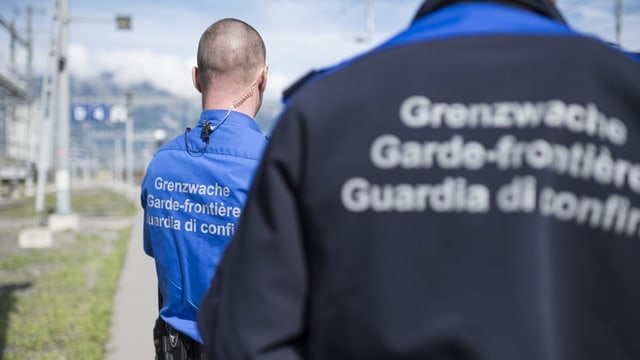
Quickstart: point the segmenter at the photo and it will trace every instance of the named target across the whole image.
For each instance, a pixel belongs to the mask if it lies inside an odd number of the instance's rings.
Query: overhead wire
[[[314,26],[314,30],[308,32],[309,36],[317,37],[329,32],[329,30],[333,29],[346,17],[352,13],[358,7],[358,11],[362,11],[363,1],[361,0],[351,0],[347,2],[340,2],[344,4],[334,12],[326,15],[327,22]],[[300,50],[312,45],[303,39],[296,44],[290,46],[288,51],[274,60],[273,63],[277,63],[281,65],[296,61],[296,55],[304,53]]]

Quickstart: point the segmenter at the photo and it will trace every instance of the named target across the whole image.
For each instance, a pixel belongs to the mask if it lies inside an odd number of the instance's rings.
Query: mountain
[[[124,87],[116,82],[113,73],[103,73],[96,77],[89,79],[79,79],[72,76],[70,81],[71,103],[90,104],[99,104],[104,103],[110,105],[118,104],[122,106],[126,104],[127,95],[130,95],[131,103],[130,114],[134,121],[136,131],[152,131],[160,128],[171,134],[183,130],[199,112],[199,104],[193,99],[180,98],[147,82],[135,84]]]
[[[118,105],[124,106],[127,102],[127,94],[130,94],[130,115],[134,120],[134,172],[141,174],[159,144],[159,140],[154,137],[161,130],[166,136],[165,140],[180,135],[188,127],[192,127],[197,123],[201,110],[199,97],[182,98],[159,88],[148,82],[131,85],[124,87],[116,81],[113,73],[104,73],[89,79],[70,78],[70,104],[72,108],[92,109],[103,108],[112,111]],[[124,123],[115,123],[108,121],[96,121],[97,116],[87,116],[89,120],[79,121],[76,113],[72,112],[70,134],[70,148],[73,166],[81,173],[90,172],[121,172],[124,166],[125,138],[126,129]],[[269,133],[282,106],[279,101],[265,101],[256,119],[263,132]],[[41,95],[42,77],[34,81],[34,94]]]
[[[140,83],[124,87],[117,82],[113,73],[105,72],[93,78],[87,79],[80,79],[73,76],[70,79],[70,100],[72,104],[105,104],[109,106],[117,103],[124,104],[126,100],[126,94],[131,93],[131,115],[134,119],[136,131],[153,131],[157,129],[165,130],[169,134],[176,134],[183,131],[187,127],[194,126],[198,119],[201,110],[199,98],[189,98],[176,96],[147,82]],[[282,107],[280,100],[265,100],[256,118],[256,122],[266,134],[270,131]],[[41,94],[42,78],[34,80],[34,94]]]
[[[0,123],[0,129],[5,135],[6,141],[0,140],[0,178],[13,178],[18,174],[24,178],[30,171],[31,166],[48,159],[52,179],[56,160],[55,155],[60,138],[68,142],[72,176],[80,178],[123,179],[129,159],[128,155],[133,154],[133,169],[136,177],[141,176],[160,143],[183,133],[187,127],[192,127],[197,123],[201,111],[198,97],[189,99],[178,97],[149,83],[140,83],[125,87],[119,84],[112,73],[103,73],[93,78],[81,79],[70,77],[70,122],[69,137],[59,135],[57,126],[49,130],[49,126],[56,126],[55,119],[41,116],[42,111],[40,99],[42,93],[43,77],[36,77],[30,85],[32,97],[16,100],[15,104],[8,102],[4,110],[0,105],[0,115],[5,117]],[[265,99],[255,121],[266,134],[270,132],[282,108],[280,101]],[[120,122],[107,121],[110,111],[112,116],[117,105],[123,105],[130,103],[130,116],[133,120],[133,146],[129,154],[126,141],[128,129],[124,114]],[[50,151],[39,152],[39,148],[45,145],[50,146]],[[164,139],[157,139],[158,132],[166,135]],[[28,105],[34,105],[32,113]],[[12,110],[11,119],[8,108]],[[6,126],[15,123],[15,127]],[[23,150],[32,149],[28,153]]]

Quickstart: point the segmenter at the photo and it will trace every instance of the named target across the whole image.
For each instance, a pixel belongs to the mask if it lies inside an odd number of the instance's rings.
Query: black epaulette
[[[282,98],[285,103],[299,90],[307,84],[313,79],[322,74],[327,70],[325,69],[316,70],[314,69],[305,74],[305,75],[296,81],[290,86],[286,89],[283,92]]]

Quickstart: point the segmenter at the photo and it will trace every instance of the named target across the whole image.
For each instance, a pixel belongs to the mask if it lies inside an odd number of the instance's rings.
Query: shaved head
[[[255,81],[256,73],[265,66],[266,56],[265,45],[260,35],[253,27],[238,19],[227,18],[216,22],[207,28],[202,35],[199,42],[197,56],[197,65],[199,69],[199,78],[203,88],[207,88],[212,78],[230,78],[242,83],[249,84]]]

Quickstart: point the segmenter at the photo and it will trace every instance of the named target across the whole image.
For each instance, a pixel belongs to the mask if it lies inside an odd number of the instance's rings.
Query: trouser
[[[203,345],[189,337],[177,331],[159,317],[158,316],[153,331],[154,344],[156,353],[155,360],[209,360]]]

